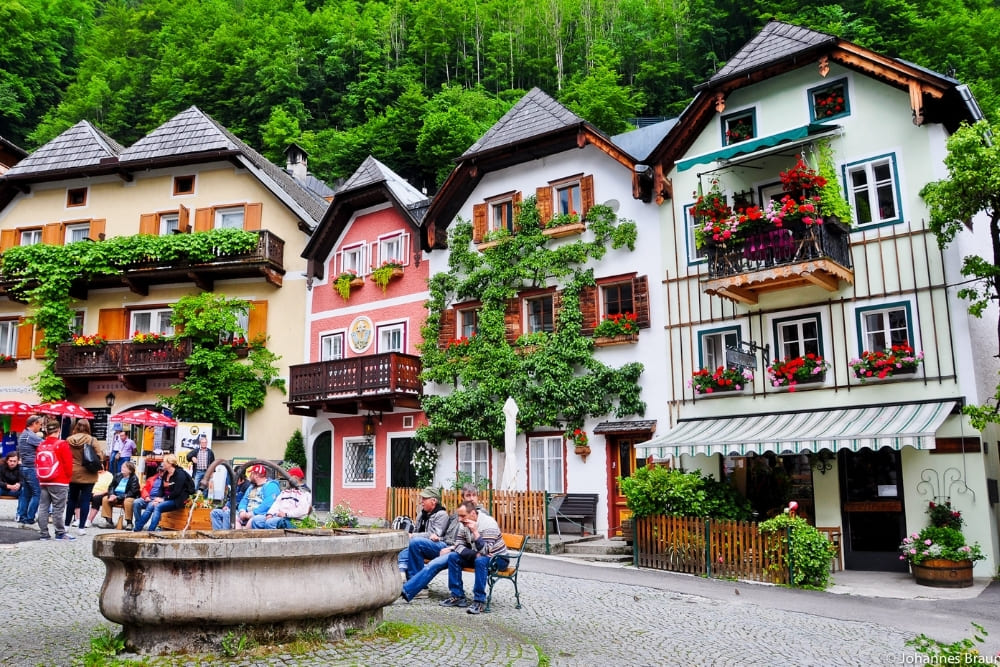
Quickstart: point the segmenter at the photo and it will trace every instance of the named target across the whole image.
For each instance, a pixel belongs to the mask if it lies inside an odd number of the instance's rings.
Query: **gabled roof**
[[[5,150],[13,156],[19,159],[18,160],[22,159],[28,155],[27,151],[26,151],[12,142],[0,135],[0,150]]]
[[[71,127],[30,154],[8,170],[3,177],[8,180],[44,180],[38,177],[57,175],[61,176],[69,172],[78,172],[82,175],[93,175],[97,173],[110,173],[117,170],[117,158],[124,149],[121,145],[85,120]]]
[[[624,133],[612,136],[611,141],[620,148],[639,160],[644,160],[666,135],[677,123],[677,119],[673,118],[640,127]]]
[[[446,242],[446,230],[468,197],[486,173],[529,162],[546,156],[594,145],[630,170],[634,168],[636,159],[597,128],[570,111],[538,88],[534,88],[523,97],[457,160],[457,164],[427,209],[422,227],[422,245],[425,250],[444,247]]]
[[[301,256],[308,260],[307,277],[323,278],[325,262],[357,211],[377,205],[388,203],[416,230],[420,229],[422,217],[429,201],[426,196],[372,156],[368,157],[337,191],[327,211],[303,251]]]

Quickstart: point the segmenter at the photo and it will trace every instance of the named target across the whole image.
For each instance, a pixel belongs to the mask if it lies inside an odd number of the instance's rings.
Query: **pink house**
[[[411,464],[415,430],[425,420],[420,409],[420,329],[425,318],[429,265],[420,246],[420,222],[429,199],[370,156],[335,194],[327,212],[302,254],[307,260],[307,346],[309,363],[290,367],[289,412],[306,417],[303,431],[309,463],[309,476],[318,510],[346,502],[357,515],[382,516],[388,486],[414,486],[415,474]]]

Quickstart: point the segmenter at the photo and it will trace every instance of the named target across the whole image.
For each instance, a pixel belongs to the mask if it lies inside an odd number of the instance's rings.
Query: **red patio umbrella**
[[[9,401],[0,401],[0,415],[29,415],[37,413],[35,407],[29,404],[19,401],[7,400]]]
[[[94,416],[92,412],[75,403],[65,400],[44,403],[36,406],[35,411],[42,414],[57,415],[62,417],[81,418],[92,419]]]
[[[109,417],[109,422],[114,422],[153,427],[161,426],[166,427],[176,427],[177,421],[161,413],[144,408],[125,411]]]

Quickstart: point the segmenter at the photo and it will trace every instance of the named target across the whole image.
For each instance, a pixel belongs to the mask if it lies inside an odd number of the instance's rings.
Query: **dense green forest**
[[[1000,103],[1000,9],[988,0],[847,0],[835,5],[783,0],[222,0],[0,0],[0,23],[7,28],[0,49],[0,135],[30,150],[84,118],[126,145],[194,103],[277,163],[287,142],[297,141],[310,152],[310,170],[330,182],[348,175],[371,153],[418,186],[433,191],[459,155],[528,89],[538,86],[607,132],[623,132],[630,117],[676,116],[692,97],[694,86],[708,78],[772,17],[833,34],[888,55],[902,58],[967,82],[991,117]]]

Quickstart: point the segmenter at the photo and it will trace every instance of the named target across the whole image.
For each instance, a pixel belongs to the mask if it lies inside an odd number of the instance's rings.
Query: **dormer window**
[[[87,188],[76,188],[67,190],[67,207],[78,207],[85,206],[87,202]]]
[[[850,105],[847,88],[847,79],[841,79],[810,90],[809,95],[810,112],[813,121],[824,121],[850,115]]]
[[[757,136],[754,110],[750,109],[727,115],[722,117],[723,145],[731,145],[751,139]]]

